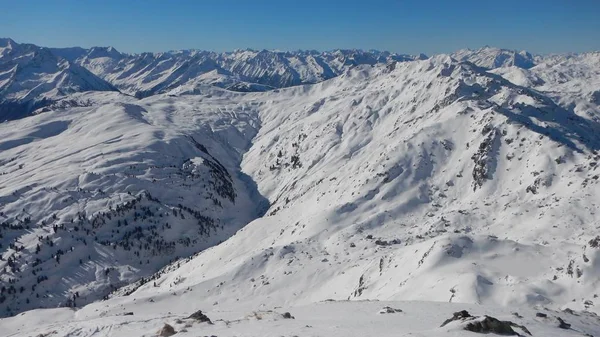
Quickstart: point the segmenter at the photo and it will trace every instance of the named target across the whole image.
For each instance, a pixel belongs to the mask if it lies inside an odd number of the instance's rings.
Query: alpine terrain
[[[474,336],[480,333],[529,336],[599,336],[600,322],[600,53],[540,55],[488,47],[429,57],[356,50],[282,52],[245,50],[222,53],[194,50],[129,55],[110,48],[45,48],[0,38],[0,224],[0,332],[4,336]]]

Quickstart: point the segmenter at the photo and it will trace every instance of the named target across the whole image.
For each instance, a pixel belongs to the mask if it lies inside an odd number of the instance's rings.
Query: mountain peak
[[[451,55],[458,60],[471,62],[479,66],[490,69],[507,66],[515,66],[527,69],[533,67],[535,63],[534,57],[529,53],[524,51],[520,52],[514,50],[504,49],[486,46],[476,50],[465,49],[459,50]]]
[[[120,58],[124,55],[118,51],[114,48],[109,46],[110,47],[92,47],[89,51],[87,57],[92,58],[106,57],[115,58]]]
[[[15,41],[10,38],[1,38],[0,36],[0,48],[5,48],[17,44]]]

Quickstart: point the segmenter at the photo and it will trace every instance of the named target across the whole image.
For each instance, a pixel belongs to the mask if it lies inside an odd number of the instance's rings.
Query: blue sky
[[[201,49],[223,51],[242,48],[292,50],[301,49],[326,50],[340,48],[378,49],[404,53],[432,53],[449,52],[462,48],[476,48],[486,45],[515,49],[526,49],[536,53],[573,52],[600,50],[600,0],[420,0],[412,1],[390,0],[209,0],[123,0],[119,1],[65,0],[0,0],[3,15],[0,21],[0,37],[10,37],[17,41],[53,47],[82,46],[112,46],[123,52],[161,51],[177,49]]]

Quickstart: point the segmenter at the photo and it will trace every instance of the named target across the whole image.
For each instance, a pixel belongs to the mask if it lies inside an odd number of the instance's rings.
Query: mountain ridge
[[[145,326],[181,318],[200,309],[218,316],[230,312],[268,310],[337,307],[391,301],[399,306],[406,301],[449,302],[448,307],[488,308],[492,311],[546,312],[556,315],[571,311],[575,329],[556,332],[557,336],[593,331],[594,313],[600,313],[596,298],[600,278],[599,219],[600,106],[600,60],[596,53],[550,58],[531,67],[520,68],[499,49],[487,48],[476,54],[461,52],[462,62],[451,55],[435,55],[424,60],[377,62],[375,56],[333,54],[327,64],[343,72],[322,81],[281,88],[244,81],[252,77],[277,81],[303,73],[273,66],[292,61],[257,51],[239,51],[238,58],[213,61],[208,51],[181,58],[149,54],[111,74],[125,86],[133,73],[149,79],[146,88],[154,94],[135,97],[116,91],[71,92],[33,116],[0,124],[0,240],[2,251],[0,262],[0,317],[14,331],[78,333],[88,337],[101,330],[125,334],[130,325],[149,334]],[[85,59],[89,67],[118,69],[120,61],[104,56]],[[61,314],[34,327],[18,327],[26,317],[39,319],[48,313]],[[531,318],[536,333],[556,329],[549,320]],[[497,57],[508,62],[490,70],[485,64],[496,64]],[[112,50],[94,50],[95,55],[118,55]],[[156,70],[161,63],[169,72]],[[197,77],[198,69],[210,70]],[[436,330],[423,336],[439,336]]]
[[[149,52],[128,54],[119,52],[114,47],[68,48],[52,48],[38,47],[32,44],[20,44],[9,38],[3,38],[0,62],[9,63],[18,55],[8,55],[8,50],[23,49],[51,52],[57,59],[63,59],[92,73],[83,75],[73,74],[73,81],[88,84],[78,87],[73,85],[69,91],[118,90],[126,94],[141,98],[174,90],[191,92],[207,85],[216,86],[235,91],[261,91],[298,85],[316,83],[338,76],[349,68],[364,64],[374,65],[427,59],[426,54],[408,55],[375,50],[337,49],[322,52],[311,50],[285,51],[245,49],[223,52],[216,52],[194,49],[153,53]],[[533,55],[524,51],[516,51],[485,46],[476,50],[464,49],[448,55],[460,61],[468,61],[489,70],[511,66],[529,69],[548,60],[553,62],[575,56],[566,55],[545,57]],[[1,94],[4,119],[23,118],[38,109],[55,102],[65,96],[59,88],[52,88],[61,84],[46,83],[44,79],[31,74],[38,85],[49,88],[46,93],[22,97],[14,97],[6,86]],[[219,76],[206,75],[215,71]]]
[[[239,276],[229,291],[247,299],[255,292],[240,286],[241,281],[262,276],[250,267],[254,256],[265,254],[276,241],[281,253],[309,267],[312,263],[299,253],[301,247],[319,257],[319,249],[336,251],[339,257],[322,257],[343,264],[353,236],[362,243],[365,262],[381,258],[378,246],[400,253],[405,245],[420,252],[440,240],[445,243],[431,254],[442,254],[448,245],[461,250],[516,247],[534,254],[540,242],[536,235],[547,229],[547,224],[525,214],[523,208],[539,207],[546,220],[558,215],[584,192],[594,196],[578,202],[591,208],[596,199],[593,161],[598,159],[600,125],[561,107],[539,92],[517,85],[468,62],[459,62],[444,54],[426,60],[385,65],[353,67],[337,77],[319,83],[264,92],[236,93],[213,87],[192,95],[159,94],[140,100],[117,93],[91,93],[75,99],[86,104],[57,104],[54,111],[14,122],[2,145],[6,182],[10,182],[4,192],[6,226],[26,245],[14,244],[8,258],[14,278],[31,265],[37,250],[34,237],[20,234],[25,224],[50,235],[44,242],[61,242],[58,257],[69,255],[66,249],[103,252],[108,246],[114,250],[113,264],[107,265],[91,253],[90,260],[53,268],[82,268],[80,274],[94,275],[90,266],[104,266],[115,279],[95,275],[91,283],[65,284],[64,292],[80,294],[69,302],[54,292],[45,305],[87,304],[114,287],[143,278],[140,293],[157,291],[164,278],[188,278],[180,287],[205,287],[213,281],[190,284],[195,278],[184,270],[151,276],[169,259],[207,247],[173,241],[174,250],[154,256],[151,247],[136,248],[140,264],[133,275],[127,271],[138,258],[127,253],[138,237],[172,237],[172,223],[185,233],[191,233],[188,215],[178,221],[174,216],[186,211],[199,219],[225,219],[234,209],[246,215],[230,224],[232,230],[241,228],[255,211],[250,201],[232,203],[230,181],[235,182],[235,194],[260,195],[269,201],[267,215],[245,227],[226,242],[188,261],[200,273],[210,269],[216,280],[226,280],[231,272]],[[44,172],[55,166],[28,161],[43,144],[68,152],[65,162],[81,161],[89,168],[65,174],[57,185],[53,177],[42,177],[35,167],[44,167]],[[365,265],[368,272],[358,288],[313,286],[311,299],[372,297],[389,296],[391,290],[367,291],[380,281]],[[229,191],[219,197],[209,197],[203,211],[179,201],[178,184],[196,186],[207,178],[215,190],[219,185]],[[581,250],[592,238],[587,228],[567,234],[576,221],[594,222],[595,216],[582,210],[580,217],[569,220],[560,214],[563,224],[557,231],[574,241],[568,243]],[[596,263],[596,255],[589,254],[586,261],[576,259],[571,268],[580,268],[585,278],[560,277],[565,287],[578,280],[582,294],[594,285],[590,264]],[[93,135],[87,142],[103,144],[89,149],[103,152],[86,160],[67,144],[71,132]],[[499,213],[505,218],[534,223],[533,234],[521,236],[510,222],[491,220]],[[49,291],[44,281],[20,275],[13,287],[40,285],[39,291]],[[82,229],[96,233],[93,245],[66,239]],[[145,219],[133,238],[120,232],[119,222],[131,223]],[[9,311],[31,308],[21,295],[10,293]],[[477,301],[472,288],[466,285],[456,300]],[[36,265],[39,275],[51,274],[52,259]],[[513,284],[529,297],[537,295],[517,277]],[[237,263],[217,268],[224,257],[245,260],[240,271]],[[244,172],[256,186],[254,193],[246,189],[248,180],[225,172]],[[555,259],[545,258],[543,265],[568,264],[567,256]],[[325,274],[330,281],[350,282],[355,277]],[[498,290],[490,286],[488,304],[498,304]],[[498,235],[504,230],[519,238],[489,239],[486,235]],[[500,204],[514,204],[516,197],[521,206],[511,206],[517,213],[505,213]],[[53,130],[49,135],[20,125],[30,124]],[[132,202],[148,214],[122,211]],[[347,289],[344,297],[334,296],[327,289]],[[40,206],[36,216],[36,200],[42,200],[55,211]],[[511,195],[512,181],[519,181],[518,195]],[[390,278],[408,277],[389,268]],[[560,302],[564,298],[545,296],[543,301]],[[444,292],[435,292],[428,300],[439,300]],[[276,296],[292,303],[301,297]],[[280,284],[265,269],[270,284]],[[364,232],[380,240],[374,246]],[[575,179],[582,187],[574,189],[569,180]],[[64,193],[74,196],[59,203]],[[220,238],[226,239],[234,231],[224,232]],[[484,268],[483,275],[499,273]],[[407,294],[420,292],[407,286]],[[561,198],[552,196],[561,188]],[[276,271],[282,260],[274,260]],[[194,261],[208,266],[200,269]],[[49,253],[42,244],[41,254]],[[307,284],[297,283],[299,291]],[[290,267],[293,273],[305,273]],[[546,271],[535,277],[547,277]]]

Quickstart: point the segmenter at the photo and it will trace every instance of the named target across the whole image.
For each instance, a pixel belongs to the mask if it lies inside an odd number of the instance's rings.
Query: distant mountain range
[[[0,120],[15,119],[25,116],[36,109],[53,102],[60,98],[72,93],[88,91],[117,91],[114,86],[76,63],[71,62],[57,55],[47,48],[40,47],[30,44],[19,44],[10,39],[0,39]]]
[[[600,53],[541,56],[490,47],[428,57],[355,50],[282,52],[242,50],[226,53],[182,51],[128,55],[111,48],[50,49],[3,39],[0,43],[2,121],[0,125],[0,318],[0,331],[11,336],[43,336],[153,335],[166,322],[183,335],[262,335],[269,323],[278,325],[285,336],[294,326],[299,335],[352,336],[333,326],[334,334],[325,333],[311,308],[341,312],[361,310],[359,317],[395,336],[396,317],[430,322],[417,329],[408,324],[402,329],[419,336],[465,336],[462,328],[448,335],[437,320],[465,307],[478,316],[490,314],[527,325],[534,336],[577,336],[598,334],[600,271]],[[191,314],[204,309],[215,323],[186,324]],[[395,301],[380,316],[372,306],[387,300]],[[558,328],[558,314],[572,325],[571,330]],[[284,308],[299,318],[295,321],[276,313]],[[446,302],[421,307],[408,301]],[[366,330],[353,335],[378,335]],[[345,316],[344,327],[355,321]]]
[[[8,120],[21,118],[74,92],[97,91],[118,91],[139,98],[164,93],[178,94],[185,93],[196,93],[211,85],[234,91],[263,91],[298,85],[317,83],[337,76],[358,65],[376,65],[427,59],[426,54],[408,55],[372,50],[296,51],[289,52],[260,50],[238,50],[220,53],[200,50],[186,50],[155,53],[128,54],[119,52],[113,47],[73,48],[47,48],[29,44],[21,44],[3,37],[0,41],[0,120]],[[460,50],[450,56],[459,61],[467,61],[487,69],[513,66],[527,70],[546,61],[547,57],[535,56],[527,52],[485,47],[477,50]],[[567,56],[558,56],[561,60]]]
[[[173,51],[162,53],[124,54],[111,47],[74,48],[47,48],[29,44],[21,44],[3,37],[0,41],[0,120],[18,119],[29,114],[37,109],[52,103],[74,92],[97,91],[117,91],[140,98],[162,93],[175,92],[194,92],[206,86],[215,86],[234,91],[263,91],[297,85],[315,83],[332,78],[357,65],[385,63],[425,59],[425,55],[414,56],[375,51],[349,50],[339,50],[328,52],[305,51],[289,52],[242,50],[222,53],[194,50]]]

